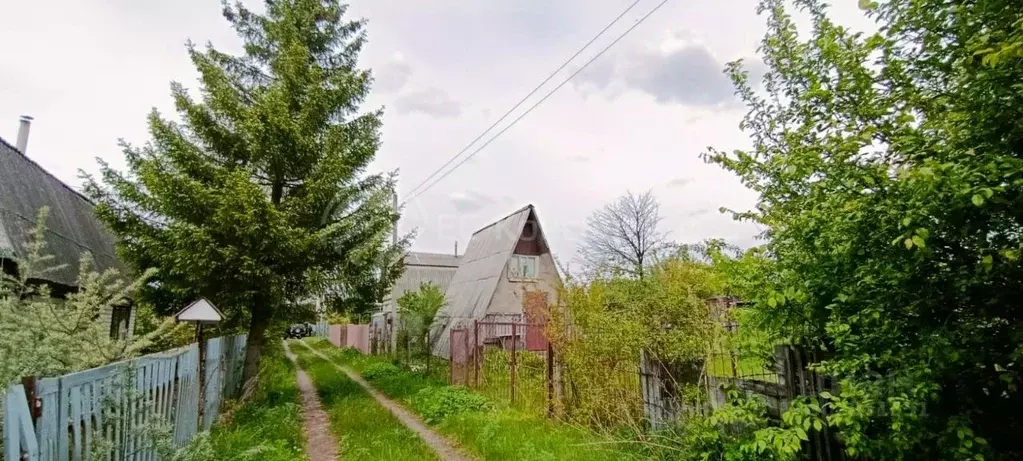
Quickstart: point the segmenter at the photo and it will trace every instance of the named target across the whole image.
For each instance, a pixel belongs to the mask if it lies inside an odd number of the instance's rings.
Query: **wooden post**
[[[463,336],[463,346],[466,353],[466,362],[463,373],[464,381],[463,380],[464,385],[469,386],[470,380],[470,376],[471,372],[469,366],[469,353],[470,355],[469,346],[468,329],[467,327]]]
[[[547,383],[548,417],[553,418],[555,413],[554,402],[554,350],[551,342],[548,338],[547,345],[547,366],[546,375]]]
[[[456,329],[452,328],[449,334],[449,384],[453,385],[457,384],[455,379],[456,365],[454,358],[454,348],[455,346],[454,341],[455,333]]]
[[[31,418],[34,426],[36,424],[41,416],[42,408],[42,401],[38,398],[36,389],[37,383],[37,378],[33,376],[22,377],[22,382],[26,397]]]
[[[203,420],[205,408],[205,398],[206,378],[205,374],[206,346],[203,331],[203,322],[199,321],[196,327],[196,339],[198,343],[198,380],[199,388],[198,411],[198,421],[201,428]]]
[[[514,406],[515,400],[516,371],[517,339],[517,323],[512,323],[511,331],[512,341],[511,357],[510,376],[510,403]]]
[[[478,341],[479,323],[478,319],[474,319],[474,323],[473,332],[474,333],[472,354],[473,358],[473,366],[474,372],[473,385],[474,389],[479,387],[479,356],[480,354]]]

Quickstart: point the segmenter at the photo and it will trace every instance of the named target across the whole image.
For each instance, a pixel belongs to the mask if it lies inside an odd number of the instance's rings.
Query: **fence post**
[[[474,375],[473,380],[473,388],[479,388],[479,355],[480,354],[478,340],[478,335],[479,323],[478,319],[474,319],[473,335],[474,333],[472,354],[473,360],[473,371]]]
[[[22,378],[22,384],[24,388],[28,405],[29,411],[34,428],[36,426],[37,422],[41,415],[42,411],[42,402],[37,396],[37,378],[34,376],[27,376]]]
[[[510,384],[511,388],[510,397],[510,402],[513,406],[515,402],[516,372],[516,368],[517,360],[516,362],[517,348],[517,323],[513,322],[511,328],[512,344],[511,357]]]
[[[547,398],[548,407],[547,409],[548,417],[553,418],[554,416],[554,378],[553,374],[554,368],[554,348],[548,338],[547,345],[547,364],[546,362]]]

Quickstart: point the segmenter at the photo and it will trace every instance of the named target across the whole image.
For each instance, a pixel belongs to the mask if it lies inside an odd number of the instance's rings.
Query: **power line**
[[[525,96],[484,131],[475,138],[460,151],[437,169],[415,187],[408,192],[407,196],[413,195],[417,190],[428,182],[486,135],[544,86],[577,57],[631,10],[643,0],[636,0],[631,4],[561,65]]]
[[[602,55],[611,48],[668,2],[670,0],[663,0],[628,29],[567,78],[560,83],[552,90],[523,113],[517,117],[508,125],[479,147],[463,159],[452,168],[417,193],[413,194],[402,201],[403,205],[414,199],[431,188],[473,157],[540,105]]]

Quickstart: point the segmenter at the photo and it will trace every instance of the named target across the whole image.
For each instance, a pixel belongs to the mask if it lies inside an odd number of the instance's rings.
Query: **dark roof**
[[[54,256],[53,264],[64,264],[64,268],[44,274],[39,278],[47,281],[75,287],[80,256],[85,250],[91,253],[95,263],[95,269],[101,271],[112,267],[124,272],[124,268],[115,255],[115,238],[94,215],[92,202],[45,170],[0,137],[0,257],[20,256],[24,254],[28,237],[35,226],[40,207],[50,207],[47,222],[47,253]]]

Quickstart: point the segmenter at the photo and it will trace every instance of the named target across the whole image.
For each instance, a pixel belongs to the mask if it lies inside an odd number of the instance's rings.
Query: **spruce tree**
[[[365,173],[379,146],[380,110],[362,113],[358,108],[370,90],[371,73],[357,68],[357,56],[365,42],[364,21],[345,19],[347,6],[335,0],[267,0],[265,13],[259,15],[239,4],[224,6],[223,14],[244,42],[244,54],[237,56],[188,43],[187,50],[200,75],[200,98],[194,98],[180,83],[171,83],[172,94],[181,122],[170,121],[154,110],[148,118],[151,141],[142,147],[122,143],[129,171],[120,173],[101,160],[102,183],[86,176],[86,190],[98,204],[97,213],[121,238],[121,255],[136,269],[157,267],[156,285],[164,300],[180,302],[203,295],[228,312],[229,322],[249,327],[244,379],[255,377],[270,324],[290,320],[291,305],[343,279],[363,279],[374,267],[362,261],[398,260],[405,244],[391,245],[380,237],[391,231],[399,215],[389,206],[396,176]],[[385,285],[400,271],[390,270],[375,276]]]

